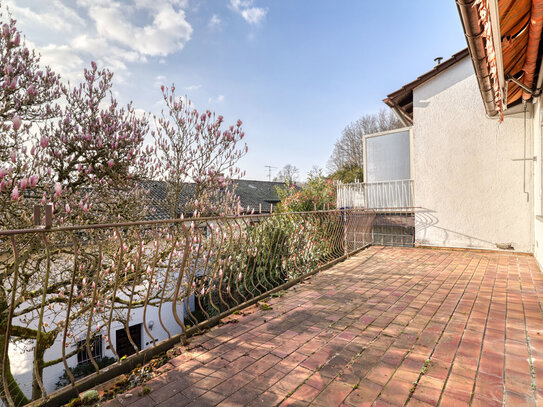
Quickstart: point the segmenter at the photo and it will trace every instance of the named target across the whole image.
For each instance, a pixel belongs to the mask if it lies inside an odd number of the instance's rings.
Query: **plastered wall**
[[[501,123],[486,116],[471,60],[466,58],[414,90],[413,162],[415,185],[415,205],[421,208],[416,220],[416,242],[421,245],[497,249],[497,245],[510,244],[516,251],[533,252],[534,229],[533,162],[518,160],[533,155],[533,122],[528,114],[525,135],[523,113],[507,118]]]

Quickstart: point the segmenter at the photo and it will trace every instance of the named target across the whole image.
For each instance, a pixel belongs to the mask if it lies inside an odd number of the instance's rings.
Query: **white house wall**
[[[26,343],[18,342],[17,346],[10,344],[9,354],[13,376],[27,397],[31,397],[32,389],[32,378],[34,341],[25,341]],[[159,308],[154,306],[148,306],[146,316],[147,326],[152,325],[150,332],[157,342],[168,339],[168,334],[161,325],[159,318]],[[55,391],[55,385],[64,371],[63,362],[44,369],[43,382],[47,392]],[[162,307],[162,321],[171,336],[179,334],[183,331],[175,320],[171,302],[165,302]],[[53,346],[45,352],[45,361],[52,360],[62,357],[62,334],[60,334]],[[102,327],[98,333],[102,335],[103,341],[103,356],[116,357],[109,347],[109,342],[106,341],[107,327]],[[138,308],[131,312],[130,326],[143,323],[143,308]],[[111,327],[111,341],[114,348],[116,348],[116,331],[125,328],[120,322],[112,322]],[[146,349],[152,346],[152,339],[142,326],[142,348]],[[177,307],[177,313],[183,321],[185,315],[184,306],[181,302]],[[67,359],[68,367],[77,367],[77,355]],[[65,353],[69,353],[74,350],[74,345],[69,345]],[[194,302],[192,297],[189,302],[192,311],[194,309]]]
[[[537,160],[534,164],[534,255],[540,266],[543,265],[543,220],[542,185],[543,179],[542,174],[543,168],[542,164],[543,154],[542,136],[541,111],[542,106],[540,97],[534,105],[533,135],[534,145],[534,156]]]
[[[532,161],[526,161],[526,172],[524,180],[524,161],[512,161],[524,157],[524,122],[522,114],[506,118],[500,125],[497,120],[486,117],[471,60],[466,58],[414,90],[414,125],[413,129],[415,196],[415,205],[421,208],[416,220],[416,243],[424,245],[497,249],[496,244],[510,244],[518,251],[529,252],[533,250],[533,226]],[[528,119],[526,149],[526,157],[532,157],[532,122]]]

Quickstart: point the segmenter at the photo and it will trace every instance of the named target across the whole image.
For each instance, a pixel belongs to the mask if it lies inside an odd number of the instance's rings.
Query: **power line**
[[[268,178],[270,182],[271,180],[271,178],[272,170],[278,168],[273,166],[267,165],[264,167],[267,169],[268,173]]]

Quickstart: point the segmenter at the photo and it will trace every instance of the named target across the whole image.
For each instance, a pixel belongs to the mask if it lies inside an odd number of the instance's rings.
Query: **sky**
[[[175,83],[178,95],[187,95],[198,109],[209,109],[223,115],[227,124],[243,120],[249,152],[238,164],[246,173],[245,179],[266,180],[268,176],[267,166],[273,166],[272,177],[287,163],[299,167],[301,181],[314,166],[325,169],[334,145],[345,126],[365,114],[375,113],[385,106],[382,98],[433,68],[435,56],[448,57],[467,46],[454,0],[398,0],[378,1],[356,0],[15,0],[4,0],[26,37],[26,44],[39,50],[43,63],[49,65],[66,80],[76,83],[92,60],[114,72],[114,93],[123,104],[133,100],[135,108],[158,114],[162,108],[160,86]]]

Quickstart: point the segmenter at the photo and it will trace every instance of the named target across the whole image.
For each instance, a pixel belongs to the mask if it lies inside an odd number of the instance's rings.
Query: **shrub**
[[[278,211],[283,212],[301,212],[317,210],[332,209],[336,207],[336,191],[332,181],[325,178],[319,170],[310,174],[308,180],[301,190],[291,185],[284,187],[277,187],[277,193],[282,202],[278,206]]]

